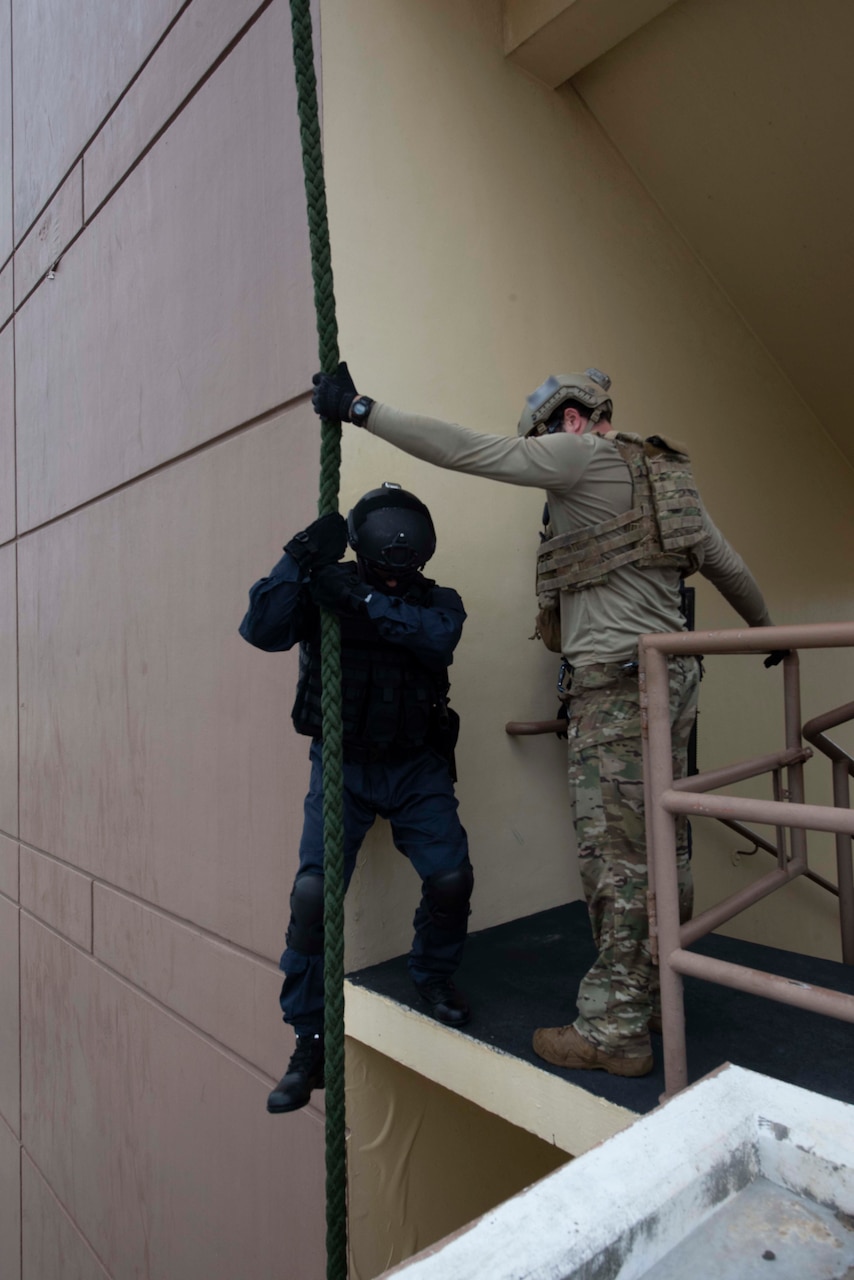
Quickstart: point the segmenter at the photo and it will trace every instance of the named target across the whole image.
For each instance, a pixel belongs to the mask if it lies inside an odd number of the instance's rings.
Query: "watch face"
[[[361,418],[366,416],[367,414],[368,407],[363,400],[358,400],[353,404],[352,414],[354,417]]]

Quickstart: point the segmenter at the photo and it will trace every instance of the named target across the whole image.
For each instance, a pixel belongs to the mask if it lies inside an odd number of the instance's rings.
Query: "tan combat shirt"
[[[524,438],[479,433],[454,424],[402,412],[377,402],[371,411],[366,429],[418,458],[452,470],[546,491],[553,534],[572,533],[629,511],[632,501],[631,474],[612,443],[594,432],[579,436],[563,433]],[[639,635],[685,630],[685,623],[679,608],[679,572],[674,569],[642,569],[628,565],[611,571],[606,584],[560,594],[563,655],[575,666],[636,658]],[[706,531],[702,572],[750,626],[772,625],[763,597],[750,571],[704,512]]]

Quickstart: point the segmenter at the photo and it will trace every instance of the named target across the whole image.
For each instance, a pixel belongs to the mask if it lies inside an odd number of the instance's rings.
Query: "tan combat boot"
[[[621,1049],[609,1050],[601,1049],[584,1038],[572,1024],[564,1027],[537,1029],[533,1037],[533,1049],[539,1056],[556,1066],[572,1069],[601,1069],[611,1074],[628,1077],[644,1076],[653,1069],[653,1057],[651,1053],[639,1056],[629,1054]]]

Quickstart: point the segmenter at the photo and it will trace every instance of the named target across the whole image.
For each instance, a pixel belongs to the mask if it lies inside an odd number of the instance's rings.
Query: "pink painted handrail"
[[[660,967],[665,1058],[665,1093],[668,1097],[688,1084],[682,982],[683,972],[854,1022],[854,997],[788,981],[778,976],[690,953],[683,948],[735,914],[800,875],[808,874],[806,829],[836,832],[840,883],[839,892],[844,961],[854,964],[854,888],[851,864],[851,838],[854,833],[854,814],[848,806],[847,787],[852,758],[822,736],[824,731],[854,717],[854,702],[809,722],[803,735],[834,762],[834,806],[805,804],[803,766],[811,754],[802,744],[798,649],[854,646],[854,623],[833,623],[703,632],[687,632],[641,637],[639,652],[650,892],[650,939]],[[786,744],[780,753],[685,779],[673,779],[667,655],[701,654],[764,653],[774,650],[788,650],[783,662]],[[778,827],[778,868],[685,925],[680,924],[676,860],[676,815],[711,816],[727,822],[746,820],[770,823]],[[726,795],[709,795],[707,791],[771,770],[777,779],[783,766],[786,771],[786,793],[776,783],[774,800],[758,800]],[[791,855],[781,848],[783,832],[789,831]],[[839,780],[844,773],[844,798]]]

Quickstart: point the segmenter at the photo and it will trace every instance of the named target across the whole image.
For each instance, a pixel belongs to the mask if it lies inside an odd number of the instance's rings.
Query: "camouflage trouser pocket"
[[[628,738],[641,738],[641,722],[638,680],[637,675],[622,672],[611,664],[596,664],[575,670],[572,682],[568,736],[571,748],[582,750],[597,744]]]

